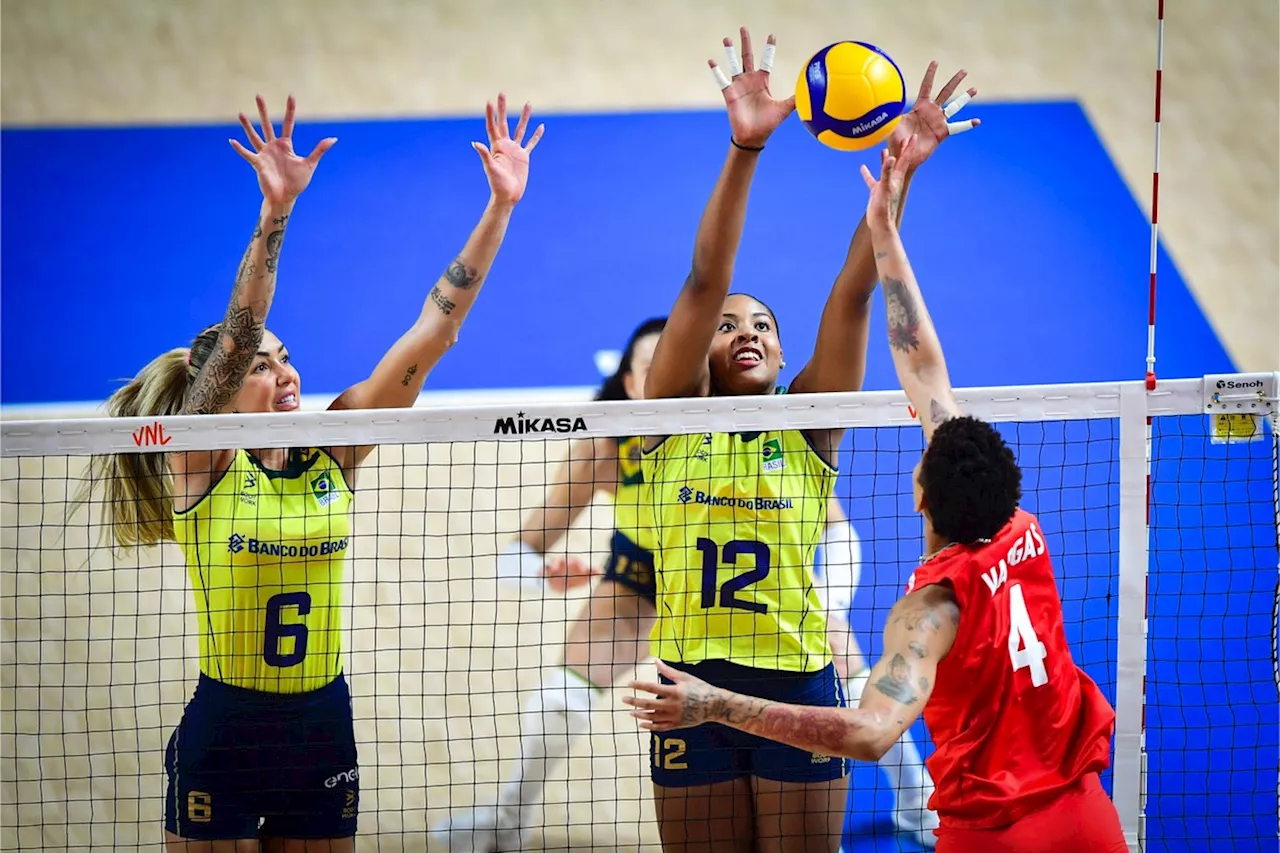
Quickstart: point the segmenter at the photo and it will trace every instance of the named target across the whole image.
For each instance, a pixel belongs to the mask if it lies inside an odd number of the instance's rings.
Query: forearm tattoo
[[[886,277],[883,282],[888,320],[890,344],[896,350],[905,353],[919,348],[918,334],[920,322],[918,309],[911,293],[901,280]]]
[[[721,722],[768,739],[784,743],[819,754],[832,755],[845,754],[856,724],[842,709],[830,707],[813,707],[778,704],[753,697],[738,696],[730,700],[721,715],[705,719]]]
[[[266,242],[266,250],[267,256],[264,262],[264,266],[268,272],[273,274],[277,271],[278,259],[284,234],[284,229],[282,227],[268,234]]]
[[[933,424],[938,425],[954,417],[953,413],[949,412],[937,399],[932,399],[930,407],[930,419]]]
[[[402,385],[408,387],[416,374],[418,369],[416,363],[407,368],[405,375],[402,380]]]
[[[918,699],[912,684],[913,671],[910,663],[900,654],[895,653],[890,661],[888,672],[879,678],[874,685],[878,691],[904,705],[914,704]]]
[[[451,313],[456,306],[455,302],[445,297],[438,284],[429,292],[429,298],[431,302],[437,306],[442,313],[447,315]]]
[[[443,275],[444,279],[454,286],[460,289],[468,289],[480,281],[481,277],[477,269],[468,266],[460,256],[450,264]]]
[[[235,397],[262,342],[266,318],[275,287],[275,258],[269,257],[264,263],[265,273],[259,276],[256,264],[251,259],[257,242],[262,236],[261,224],[257,224],[238,271],[231,300],[221,328],[218,344],[187,391],[183,412],[189,414],[215,414],[223,411]],[[246,287],[260,279],[262,292],[246,306],[241,304]],[[273,232],[275,252],[278,253],[283,230]],[[271,237],[268,237],[268,252],[271,248]]]

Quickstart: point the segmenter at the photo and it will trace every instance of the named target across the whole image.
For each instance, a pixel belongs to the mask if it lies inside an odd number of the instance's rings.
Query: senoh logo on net
[[[1245,381],[1225,380],[1221,379],[1216,382],[1216,388],[1219,390],[1234,390],[1261,389],[1265,385],[1261,379]]]

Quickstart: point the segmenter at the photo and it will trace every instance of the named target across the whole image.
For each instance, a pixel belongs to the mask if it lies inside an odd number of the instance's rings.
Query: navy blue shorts
[[[651,778],[656,785],[675,788],[715,784],[750,776],[781,782],[808,783],[830,782],[848,775],[851,762],[843,758],[815,754],[716,723],[705,723],[695,727],[651,734]],[[668,663],[672,667],[691,674],[715,686],[773,701],[824,707],[845,707],[845,699],[835,667],[830,664],[818,672],[804,673],[750,668],[719,659],[694,664]],[[662,683],[672,683],[663,676]]]
[[[610,543],[610,554],[604,570],[604,580],[618,583],[645,599],[653,606],[656,602],[656,585],[653,554],[635,543],[623,533],[615,530]]]
[[[165,763],[168,780],[165,803],[165,829],[192,841],[267,837],[306,839],[345,838],[355,835],[359,800],[359,777],[350,692],[342,674],[321,689],[302,694],[270,694],[229,685],[202,674],[193,696],[168,744]]]

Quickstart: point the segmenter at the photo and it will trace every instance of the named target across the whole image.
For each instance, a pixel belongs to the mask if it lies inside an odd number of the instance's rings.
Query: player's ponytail
[[[90,463],[90,476],[76,503],[83,502],[97,483],[104,492],[105,525],[116,545],[122,547],[154,545],[174,539],[171,483],[163,452],[94,456]],[[130,381],[110,396],[105,406],[108,417],[163,417],[180,413],[190,384],[213,351],[221,325],[208,328],[197,337],[191,348],[172,349],[153,359]]]
[[[625,387],[625,378],[631,371],[636,346],[640,340],[650,335],[662,333],[668,319],[664,317],[655,317],[642,322],[632,333],[623,352],[616,370],[602,384],[594,398],[598,401],[614,401],[630,399]]]

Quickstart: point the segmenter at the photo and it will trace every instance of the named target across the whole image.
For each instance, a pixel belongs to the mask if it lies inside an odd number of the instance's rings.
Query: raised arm
[[[871,192],[867,210],[867,220],[871,233],[877,268],[884,288],[890,348],[898,378],[922,426],[927,442],[938,424],[961,413],[952,389],[941,345],[910,264],[895,221],[904,185],[906,166],[914,139],[905,144],[902,158],[894,158],[886,151],[882,157],[881,178],[877,181],[864,165],[861,171]]]
[[[812,358],[789,386],[788,393],[860,391],[864,379],[870,326],[870,304],[877,280],[871,233],[865,215],[856,228],[842,269],[837,277],[824,307]],[[902,203],[913,174],[948,136],[976,127],[981,120],[948,121],[977,92],[974,88],[951,100],[967,73],[964,69],[957,72],[934,98],[932,91],[937,64],[933,61],[925,72],[914,106],[899,122],[886,144],[891,155],[899,155],[904,143],[914,135],[916,140],[910,151],[902,186]],[[895,214],[895,221],[900,228],[904,206],[900,201]]]
[[[657,697],[623,697],[645,729],[662,731],[715,722],[810,752],[877,762],[921,714],[935,685],[937,665],[953,646],[959,623],[959,611],[950,590],[934,584],[907,595],[891,610],[884,635],[884,653],[871,672],[859,708],[820,707],[777,703],[720,689],[659,662],[659,671],[674,684],[632,683],[634,689],[653,694]]]
[[[491,191],[487,207],[459,255],[450,263],[428,293],[418,317],[378,363],[369,377],[343,392],[330,407],[334,409],[365,409],[410,407],[416,400],[427,376],[456,340],[461,326],[475,302],[502,243],[513,211],[525,192],[528,176],[530,155],[544,132],[540,124],[524,145],[532,108],[526,103],[513,135],[507,118],[505,95],[499,95],[496,110],[492,104],[486,104],[486,122],[489,144],[472,143],[482,161]],[[345,469],[359,464],[373,448],[334,448],[334,455]]]
[[[709,385],[707,356],[733,277],[734,265],[744,225],[749,190],[760,153],[774,129],[794,110],[794,97],[775,101],[768,90],[775,40],[771,34],[757,69],[748,29],[740,29],[742,48],[741,66],[732,39],[725,37],[724,43],[732,80],[726,77],[714,61],[708,61],[725,97],[731,128],[731,143],[722,171],[703,214],[696,236],[692,269],[670,313],[664,333],[657,346],[645,386],[645,397],[656,398],[706,395]]]
[[[285,230],[298,196],[308,185],[321,157],[337,140],[332,138],[323,139],[305,159],[294,154],[292,143],[296,101],[289,95],[280,135],[276,137],[263,97],[256,97],[262,132],[260,136],[244,113],[238,117],[254,150],[249,151],[233,139],[229,143],[256,171],[263,199],[253,234],[238,269],[229,306],[221,326],[219,344],[192,381],[185,396],[181,414],[217,414],[226,411],[237,395],[263,339],[266,318],[273,298]],[[185,482],[186,490],[203,493],[208,477],[218,475],[230,458],[230,450],[212,455],[200,452],[201,461],[193,463],[186,454],[171,454],[168,465],[176,478],[195,477],[201,482]],[[175,495],[183,493],[175,482]]]

